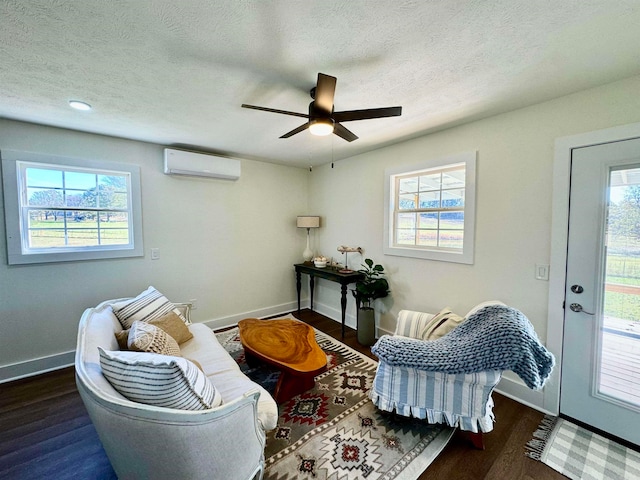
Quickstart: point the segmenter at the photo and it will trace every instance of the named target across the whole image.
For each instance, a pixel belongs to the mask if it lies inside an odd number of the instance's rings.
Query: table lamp
[[[307,241],[305,250],[303,252],[303,258],[305,262],[310,262],[313,256],[313,253],[310,248],[310,240],[309,240],[311,228],[319,228],[320,224],[320,216],[297,216],[297,228],[307,228]]]

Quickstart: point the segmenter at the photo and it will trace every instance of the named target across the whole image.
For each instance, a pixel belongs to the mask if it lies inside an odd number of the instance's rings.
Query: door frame
[[[564,313],[563,304],[565,291],[567,254],[571,159],[573,149],[640,137],[640,122],[626,125],[569,136],[556,139],[554,156],[550,264],[547,329],[547,348],[556,356],[556,366],[546,384],[543,393],[543,409],[558,416],[560,401],[560,386],[564,321]]]

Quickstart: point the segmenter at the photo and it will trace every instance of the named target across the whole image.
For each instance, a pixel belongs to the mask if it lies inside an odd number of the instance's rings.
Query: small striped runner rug
[[[547,415],[543,420],[541,424],[534,434],[534,439],[527,443],[527,450],[526,455],[542,462],[569,478],[576,480],[635,480],[640,479],[640,453],[619,444],[558,417]]]

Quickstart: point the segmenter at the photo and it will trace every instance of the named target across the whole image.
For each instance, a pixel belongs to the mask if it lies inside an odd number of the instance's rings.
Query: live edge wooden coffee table
[[[327,360],[326,354],[320,348],[315,340],[314,329],[306,323],[292,319],[259,320],[254,318],[238,321],[240,339],[249,362],[254,358],[278,368],[281,372],[276,387],[274,396],[277,403],[281,403],[315,386],[315,376],[326,370]]]

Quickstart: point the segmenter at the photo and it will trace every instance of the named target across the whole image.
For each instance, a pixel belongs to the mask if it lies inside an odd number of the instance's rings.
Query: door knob
[[[595,315],[595,313],[588,312],[584,310],[581,304],[577,303],[572,303],[571,305],[570,303],[570,308],[573,312],[580,313],[584,313],[590,315]]]

